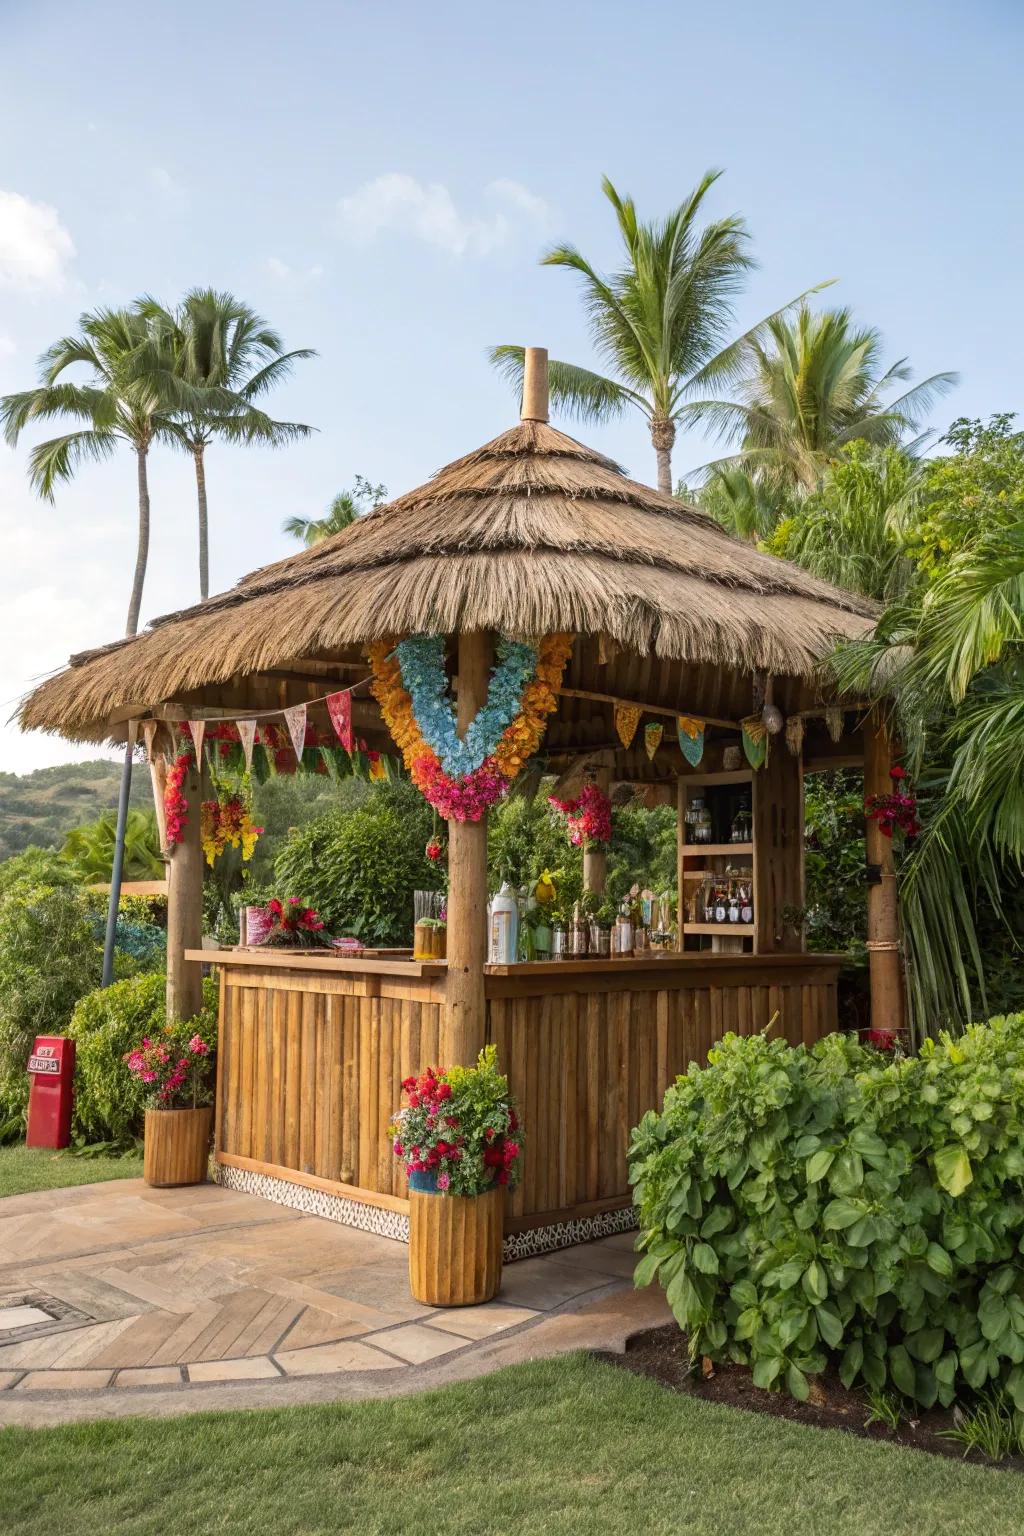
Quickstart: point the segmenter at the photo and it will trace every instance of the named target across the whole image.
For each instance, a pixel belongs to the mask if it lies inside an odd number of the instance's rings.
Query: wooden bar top
[[[682,971],[717,967],[726,970],[798,970],[832,965],[840,966],[848,962],[848,956],[840,953],[807,952],[799,953],[746,954],[714,953],[707,951],[680,952],[676,951],[653,951],[648,955],[621,957],[589,957],[485,966],[485,974],[500,976],[551,976],[613,973]]]
[[[216,949],[198,949],[185,951],[186,959],[225,967],[229,966],[328,972],[334,974],[353,974],[416,978],[434,978],[444,976],[447,967],[440,961],[422,961],[371,955],[344,956],[321,950],[307,950],[270,947],[227,947]]]

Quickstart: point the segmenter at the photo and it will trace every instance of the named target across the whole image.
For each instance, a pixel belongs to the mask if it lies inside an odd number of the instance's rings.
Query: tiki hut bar
[[[173,1018],[197,1012],[203,967],[215,963],[220,999],[214,1166],[221,1182],[396,1238],[407,1234],[406,1178],[385,1134],[404,1078],[433,1064],[469,1063],[492,1041],[521,1106],[525,1135],[522,1181],[506,1205],[506,1256],[543,1251],[631,1225],[625,1153],[631,1126],[724,1031],[758,1032],[775,1016],[787,1040],[811,1042],[837,1026],[837,977],[846,956],[804,952],[804,772],[862,764],[867,794],[888,788],[889,742],[883,722],[829,691],[819,666],[839,638],[861,636],[873,625],[873,606],[733,538],[697,510],[628,478],[613,462],[548,425],[547,353],[528,348],[521,423],[324,542],[243,578],[234,589],[155,621],[144,634],[77,657],[24,701],[21,723],[85,741],[145,741],[154,778],[160,782],[184,721],[201,740],[177,785],[177,836],[169,850],[168,1003]],[[202,948],[202,736],[231,721],[248,741],[261,722],[294,729],[308,720],[405,765],[448,822],[447,958],[414,958],[414,952]],[[637,794],[678,808],[677,890],[631,946],[579,957],[490,959],[486,806],[519,777],[539,769],[557,779],[556,794],[572,805],[589,785],[602,797]],[[869,824],[866,881],[872,1022],[899,1028],[904,1006],[890,847]],[[453,694],[447,748],[423,756],[419,696],[447,700]],[[607,851],[596,838],[584,851],[585,887],[603,891]]]

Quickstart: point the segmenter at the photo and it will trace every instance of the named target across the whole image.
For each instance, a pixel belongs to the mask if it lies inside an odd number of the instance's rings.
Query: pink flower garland
[[[567,833],[572,846],[579,846],[589,843],[610,844],[612,838],[611,801],[595,783],[585,784],[577,799],[561,801],[550,795],[549,802],[565,816]]]
[[[436,757],[423,756],[413,763],[414,780],[430,803],[444,819],[478,822],[489,808],[503,797],[510,781],[497,769],[493,756],[473,772],[458,779],[451,778],[445,773]]]

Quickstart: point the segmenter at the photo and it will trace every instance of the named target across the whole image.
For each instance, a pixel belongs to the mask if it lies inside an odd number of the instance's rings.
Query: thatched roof
[[[103,734],[106,722],[216,684],[309,658],[321,660],[380,638],[411,632],[489,629],[510,635],[557,631],[607,636],[635,653],[808,679],[838,638],[860,636],[872,626],[874,607],[728,535],[705,515],[625,476],[616,464],[541,421],[528,420],[438,472],[427,484],[378,509],[331,539],[244,577],[236,587],[192,608],[159,618],[141,636],[72,658],[70,666],[28,695],[19,714],[22,725],[80,736]]]

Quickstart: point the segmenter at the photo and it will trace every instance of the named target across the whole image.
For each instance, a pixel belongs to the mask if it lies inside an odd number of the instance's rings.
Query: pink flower
[[[199,1035],[195,1033],[188,1043],[188,1048],[193,1054],[202,1055],[208,1054],[209,1048]]]

